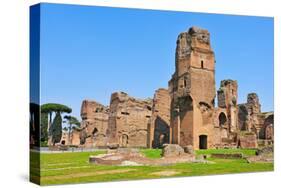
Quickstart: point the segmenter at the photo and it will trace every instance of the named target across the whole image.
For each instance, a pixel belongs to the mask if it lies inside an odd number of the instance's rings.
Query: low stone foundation
[[[138,149],[122,148],[114,150],[108,150],[107,154],[103,154],[95,156],[90,156],[89,158],[89,162],[91,163],[103,165],[111,165],[132,166],[146,165],[155,166],[162,166],[179,163],[205,162],[207,161],[204,161],[200,160],[200,161],[195,159],[195,155],[185,153],[181,153],[183,154],[179,156],[168,156],[162,157],[158,159],[151,159],[144,156],[140,153]]]

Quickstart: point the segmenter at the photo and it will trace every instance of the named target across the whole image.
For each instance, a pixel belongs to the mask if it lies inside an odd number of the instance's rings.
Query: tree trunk
[[[72,128],[72,124],[70,122],[69,126],[68,139],[68,144],[69,146],[71,142],[72,143],[70,140],[70,133]]]
[[[52,121],[52,112],[49,113],[48,129],[48,146],[51,146],[53,144],[52,141],[52,137],[50,129]]]

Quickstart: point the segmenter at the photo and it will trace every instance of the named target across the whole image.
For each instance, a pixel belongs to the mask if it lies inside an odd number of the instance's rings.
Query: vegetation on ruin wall
[[[156,178],[169,177],[192,176],[216,174],[238,173],[245,172],[273,171],[273,163],[249,163],[244,159],[219,159],[209,158],[208,160],[215,162],[214,164],[192,163],[188,163],[165,166],[109,166],[89,164],[88,161],[89,156],[104,153],[104,151],[98,151],[96,152],[76,152],[70,153],[40,154],[41,166],[41,182],[43,185],[56,184],[72,183],[91,182],[106,181],[129,180],[135,179]],[[152,158],[160,157],[161,150],[154,150],[148,149],[146,150],[141,150],[144,154]],[[253,150],[235,150],[249,155],[253,155]],[[211,150],[201,150],[196,153],[207,154],[214,152]],[[223,153],[234,152],[233,150],[215,150]],[[36,178],[37,173],[31,171],[31,175]],[[30,169],[36,168],[36,163],[30,163],[34,166]],[[31,153],[31,155],[40,155],[37,153]]]

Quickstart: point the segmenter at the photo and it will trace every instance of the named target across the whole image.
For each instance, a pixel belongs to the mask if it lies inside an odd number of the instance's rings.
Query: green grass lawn
[[[42,185],[88,182],[113,181],[138,179],[170,177],[191,176],[203,175],[235,173],[246,172],[273,171],[273,163],[249,163],[244,159],[220,159],[208,158],[208,160],[215,162],[211,164],[195,163],[185,163],[167,166],[110,166],[89,164],[88,159],[90,155],[96,155],[104,152],[100,151],[98,152],[83,152],[67,153],[45,154],[47,153],[40,154],[31,152],[31,157],[35,158],[40,156],[41,168],[37,170],[38,161],[31,161],[31,177],[34,179],[38,179],[40,175],[41,177],[40,181]],[[197,155],[203,154],[220,153],[242,153],[245,155],[254,155],[255,150],[223,149],[225,150],[202,150],[196,151]],[[161,158],[161,149],[142,149],[141,152],[146,156],[150,158]]]
[[[256,149],[210,149],[206,150],[197,150],[196,153],[197,155],[202,154],[208,155],[209,154],[225,154],[242,153],[244,157],[248,156],[252,156],[255,155]]]
[[[161,158],[161,156],[162,150],[160,149],[141,149],[141,151],[140,149],[141,153],[145,155],[146,157],[154,159]]]

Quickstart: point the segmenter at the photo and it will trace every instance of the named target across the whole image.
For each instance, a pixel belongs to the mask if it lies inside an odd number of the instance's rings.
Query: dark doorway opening
[[[199,138],[199,149],[207,149],[207,135],[200,135]]]
[[[62,140],[61,143],[63,145],[65,145],[65,140]]]

